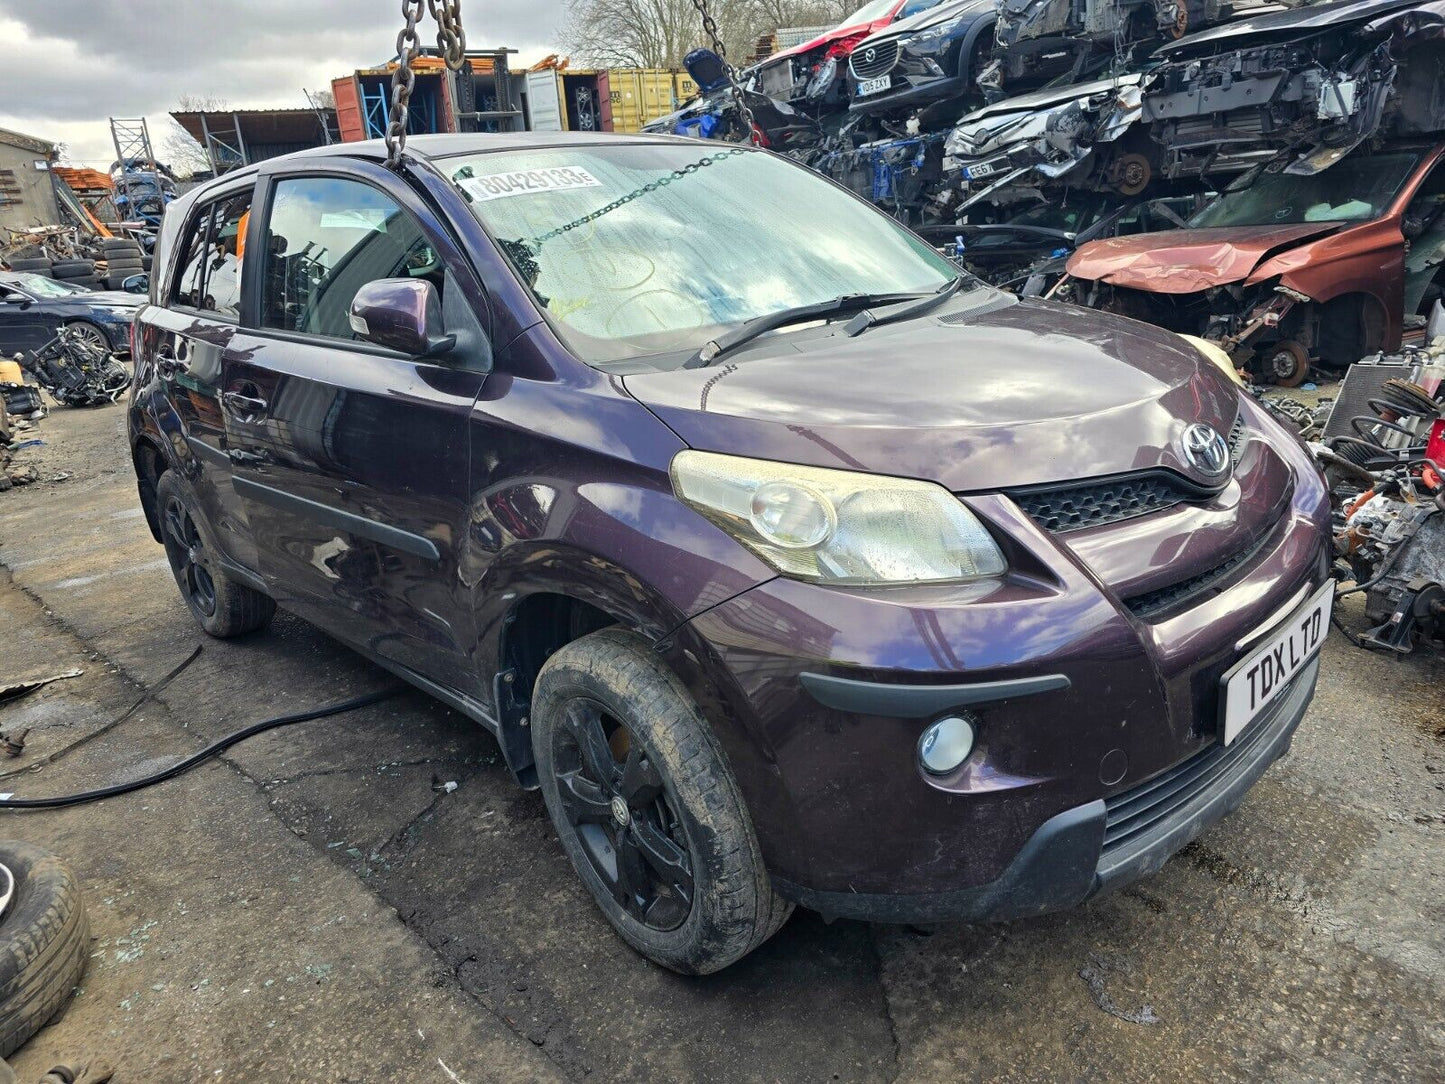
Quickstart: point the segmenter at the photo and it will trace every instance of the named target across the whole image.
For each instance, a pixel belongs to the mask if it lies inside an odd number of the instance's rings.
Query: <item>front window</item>
[[[29,274],[17,274],[8,279],[8,284],[36,299],[55,299],[92,292],[86,289],[39,275]]]
[[[502,247],[574,353],[592,363],[698,348],[718,334],[757,317],[847,294],[934,291],[958,276],[954,266],[888,217],[806,169],[765,152],[688,145],[616,143],[488,153],[438,163],[471,202],[471,208]]]
[[[1246,188],[1226,193],[1188,221],[1189,228],[1208,228],[1329,222],[1357,222],[1373,220],[1383,214],[1418,164],[1418,155],[1406,153],[1352,156],[1313,176],[1263,174]]]

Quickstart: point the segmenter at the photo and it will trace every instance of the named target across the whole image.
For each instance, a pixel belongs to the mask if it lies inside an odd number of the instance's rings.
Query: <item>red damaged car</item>
[[[859,42],[896,21],[919,13],[937,5],[941,0],[871,0],[831,29],[813,39],[770,56],[756,68],[757,88],[768,97],[799,105],[811,106],[815,111],[847,108],[847,60]]]
[[[1114,238],[1081,245],[1069,260],[1059,296],[1218,342],[1240,366],[1284,386],[1303,382],[1311,362],[1339,369],[1374,351],[1398,349],[1408,315],[1426,314],[1445,284],[1445,145],[1397,145],[1372,154],[1357,153],[1313,177],[1266,173],[1249,186],[1227,193],[1189,220],[1187,229]]]

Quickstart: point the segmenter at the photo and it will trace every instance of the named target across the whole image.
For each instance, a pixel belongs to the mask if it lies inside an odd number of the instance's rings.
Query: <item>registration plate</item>
[[[891,85],[891,76],[885,76],[859,81],[858,86],[858,96],[866,96],[888,90]]]
[[[1000,171],[1001,166],[991,162],[983,162],[964,168],[964,174],[969,180],[976,180],[990,176]]]
[[[1227,746],[1260,716],[1318,653],[1328,631],[1334,595],[1334,584],[1330,581],[1224,675],[1221,681],[1223,700],[1222,741]]]

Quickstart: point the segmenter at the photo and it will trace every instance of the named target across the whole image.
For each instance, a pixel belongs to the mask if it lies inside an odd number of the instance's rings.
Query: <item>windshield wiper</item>
[[[850,337],[856,336],[874,326],[912,318],[923,314],[942,304],[959,291],[965,279],[959,275],[936,292],[918,298],[911,304],[901,306],[881,316],[868,309],[857,314],[844,328],[844,334]]]
[[[709,365],[720,356],[741,346],[768,332],[787,325],[821,318],[847,311],[875,306],[922,300],[933,301],[939,295],[914,293],[845,294],[826,301],[783,309],[748,321],[732,331],[707,342],[683,364],[681,368],[697,368]]]

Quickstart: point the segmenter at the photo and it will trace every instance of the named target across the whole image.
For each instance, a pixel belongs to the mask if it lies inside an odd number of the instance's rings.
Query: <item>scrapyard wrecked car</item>
[[[280,603],[483,725],[521,785],[540,787],[562,848],[620,936],[653,960],[686,973],[717,970],[769,938],[797,901],[831,915],[894,921],[1003,918],[1061,909],[1150,872],[1230,808],[1288,745],[1313,692],[1330,604],[1327,494],[1304,449],[1179,336],[1085,309],[1017,299],[975,282],[887,216],[793,161],[761,150],[673,138],[534,133],[414,137],[396,171],[379,141],[320,148],[234,171],[180,198],[164,220],[149,305],[140,312],[129,428],[142,506],[194,618],[218,637],[260,629]]]
[[[867,37],[895,22],[936,6],[941,0],[870,0],[831,29],[813,39],[772,55],[756,65],[757,89],[765,95],[810,111],[815,115],[845,109],[848,103],[847,63],[854,48]]]
[[[1189,229],[1102,240],[1080,246],[1068,262],[1068,298],[1216,341],[1240,363],[1263,377],[1290,386],[1304,381],[1311,357],[1330,367],[1344,367],[1368,353],[1399,348],[1405,315],[1425,315],[1445,284],[1445,145],[1395,146],[1374,154],[1358,152],[1324,172],[1306,176],[1267,174],[1217,200],[1189,221]]]
[[[965,117],[948,139],[946,169],[966,204],[997,188],[1003,176],[1011,186],[1060,184],[1134,194],[1156,181],[1229,177],[1267,163],[1292,175],[1308,175],[1330,167],[1367,140],[1413,137],[1445,129],[1445,0],[1341,0],[1232,20],[1163,46],[1125,77],[1010,98]]]
[[[849,111],[856,114],[878,115],[903,112],[919,115],[921,129],[932,128],[934,115],[939,118],[979,94],[973,82],[982,62],[992,48],[992,29],[996,17],[995,0],[951,0],[901,20],[862,40],[849,56],[849,71],[852,77]]]
[[[737,73],[740,94],[752,116],[752,134],[737,105],[725,62],[710,49],[696,49],[684,57],[684,66],[698,88],[698,95],[676,111],[648,122],[641,127],[647,134],[675,134],[696,138],[746,142],[754,133],[762,146],[781,151],[808,150],[822,139],[823,133],[814,119],[783,101],[776,100],[758,92],[756,68]]]

